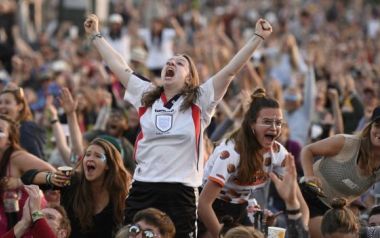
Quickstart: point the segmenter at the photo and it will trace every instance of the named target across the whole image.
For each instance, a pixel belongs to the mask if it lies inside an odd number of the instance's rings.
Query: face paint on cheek
[[[107,158],[103,153],[99,159],[101,160],[99,161],[106,162]]]
[[[7,135],[3,132],[0,132],[0,138],[5,138],[6,136]]]

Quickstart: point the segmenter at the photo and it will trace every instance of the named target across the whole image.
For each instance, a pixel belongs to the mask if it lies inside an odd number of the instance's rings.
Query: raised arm
[[[262,41],[266,39],[272,33],[272,27],[266,20],[260,19],[256,23],[255,34],[238,52],[229,62],[229,63],[213,76],[213,84],[215,92],[214,100],[218,100],[223,97],[230,83],[234,77],[244,65],[250,58],[252,54]]]
[[[99,21],[96,15],[90,14],[86,19],[84,23],[84,27],[87,34],[89,35],[90,39],[102,58],[110,68],[112,71],[118,78],[125,88],[127,87],[128,81],[133,71],[125,61],[121,55],[113,49],[111,45],[106,41],[99,31]]]
[[[83,151],[83,146],[82,133],[81,133],[78,121],[76,112],[77,102],[78,101],[74,100],[68,88],[63,88],[61,92],[61,95],[59,99],[60,103],[66,114],[68,122],[71,144],[72,152],[76,155],[81,155]]]
[[[276,188],[281,198],[284,200],[288,217],[288,233],[289,237],[295,237],[299,238],[308,237],[307,226],[309,219],[309,210],[300,191],[297,181],[297,174],[293,155],[288,154],[286,161],[286,171],[282,180],[277,177],[274,173],[270,173],[270,177]],[[300,226],[294,225],[298,219],[302,225]]]
[[[328,97],[330,101],[332,104],[332,108],[334,120],[334,134],[339,134],[344,133],[344,127],[342,115],[340,108],[339,101],[339,95],[337,89],[328,89]]]
[[[70,164],[70,149],[67,143],[63,128],[62,127],[61,123],[59,122],[57,110],[53,104],[53,95],[52,97],[51,95],[47,97],[46,102],[45,108],[49,113],[49,117],[48,119],[50,122],[56,142],[57,147],[62,157],[66,164]]]

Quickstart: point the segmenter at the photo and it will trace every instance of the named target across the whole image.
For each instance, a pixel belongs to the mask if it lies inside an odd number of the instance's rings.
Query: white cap
[[[123,23],[123,19],[121,15],[116,13],[112,14],[111,14],[108,20],[109,20],[109,23],[121,23],[119,24]]]

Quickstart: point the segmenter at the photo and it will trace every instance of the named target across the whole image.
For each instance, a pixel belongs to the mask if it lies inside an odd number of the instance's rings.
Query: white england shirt
[[[139,114],[141,131],[136,140],[135,145],[135,157],[137,164],[134,175],[134,180],[145,182],[155,182],[182,183],[187,186],[196,187],[201,185],[203,173],[203,131],[210,122],[217,103],[214,99],[214,91],[212,78],[208,80],[200,86],[200,93],[197,102],[190,108],[185,111],[180,111],[180,107],[183,101],[183,97],[179,96],[176,101],[172,101],[172,107],[165,107],[167,101],[164,95],[163,95],[153,103],[152,107],[146,108],[141,104],[141,99],[144,92],[152,90],[155,86],[148,82],[142,80],[136,75],[132,75],[129,80],[127,89],[124,98],[135,106],[138,110]]]
[[[223,141],[214,151],[207,162],[205,167],[205,171],[203,181],[203,186],[210,180],[216,183],[222,187],[222,189],[217,198],[218,198],[230,203],[239,204],[245,203],[252,199],[254,192],[258,189],[264,187],[269,180],[268,176],[264,172],[260,173],[252,174],[255,178],[254,182],[250,184],[241,184],[237,178],[240,155],[234,150],[235,144],[231,139],[227,141]],[[269,172],[271,171],[279,175],[283,175],[284,166],[285,166],[284,160],[288,152],[281,144],[275,141],[271,150],[264,155],[264,171]]]

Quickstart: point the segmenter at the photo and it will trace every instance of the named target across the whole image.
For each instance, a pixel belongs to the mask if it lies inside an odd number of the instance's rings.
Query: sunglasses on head
[[[128,226],[129,238],[133,238],[137,236],[137,235],[141,233],[143,238],[150,238],[159,237],[159,235],[156,235],[151,229],[147,229],[143,230],[138,224],[133,224]]]
[[[17,87],[19,88],[15,88],[3,89],[5,90],[1,91],[1,94],[10,93],[14,94],[16,98],[18,98],[23,99],[25,95],[24,96],[24,92],[23,88]]]

